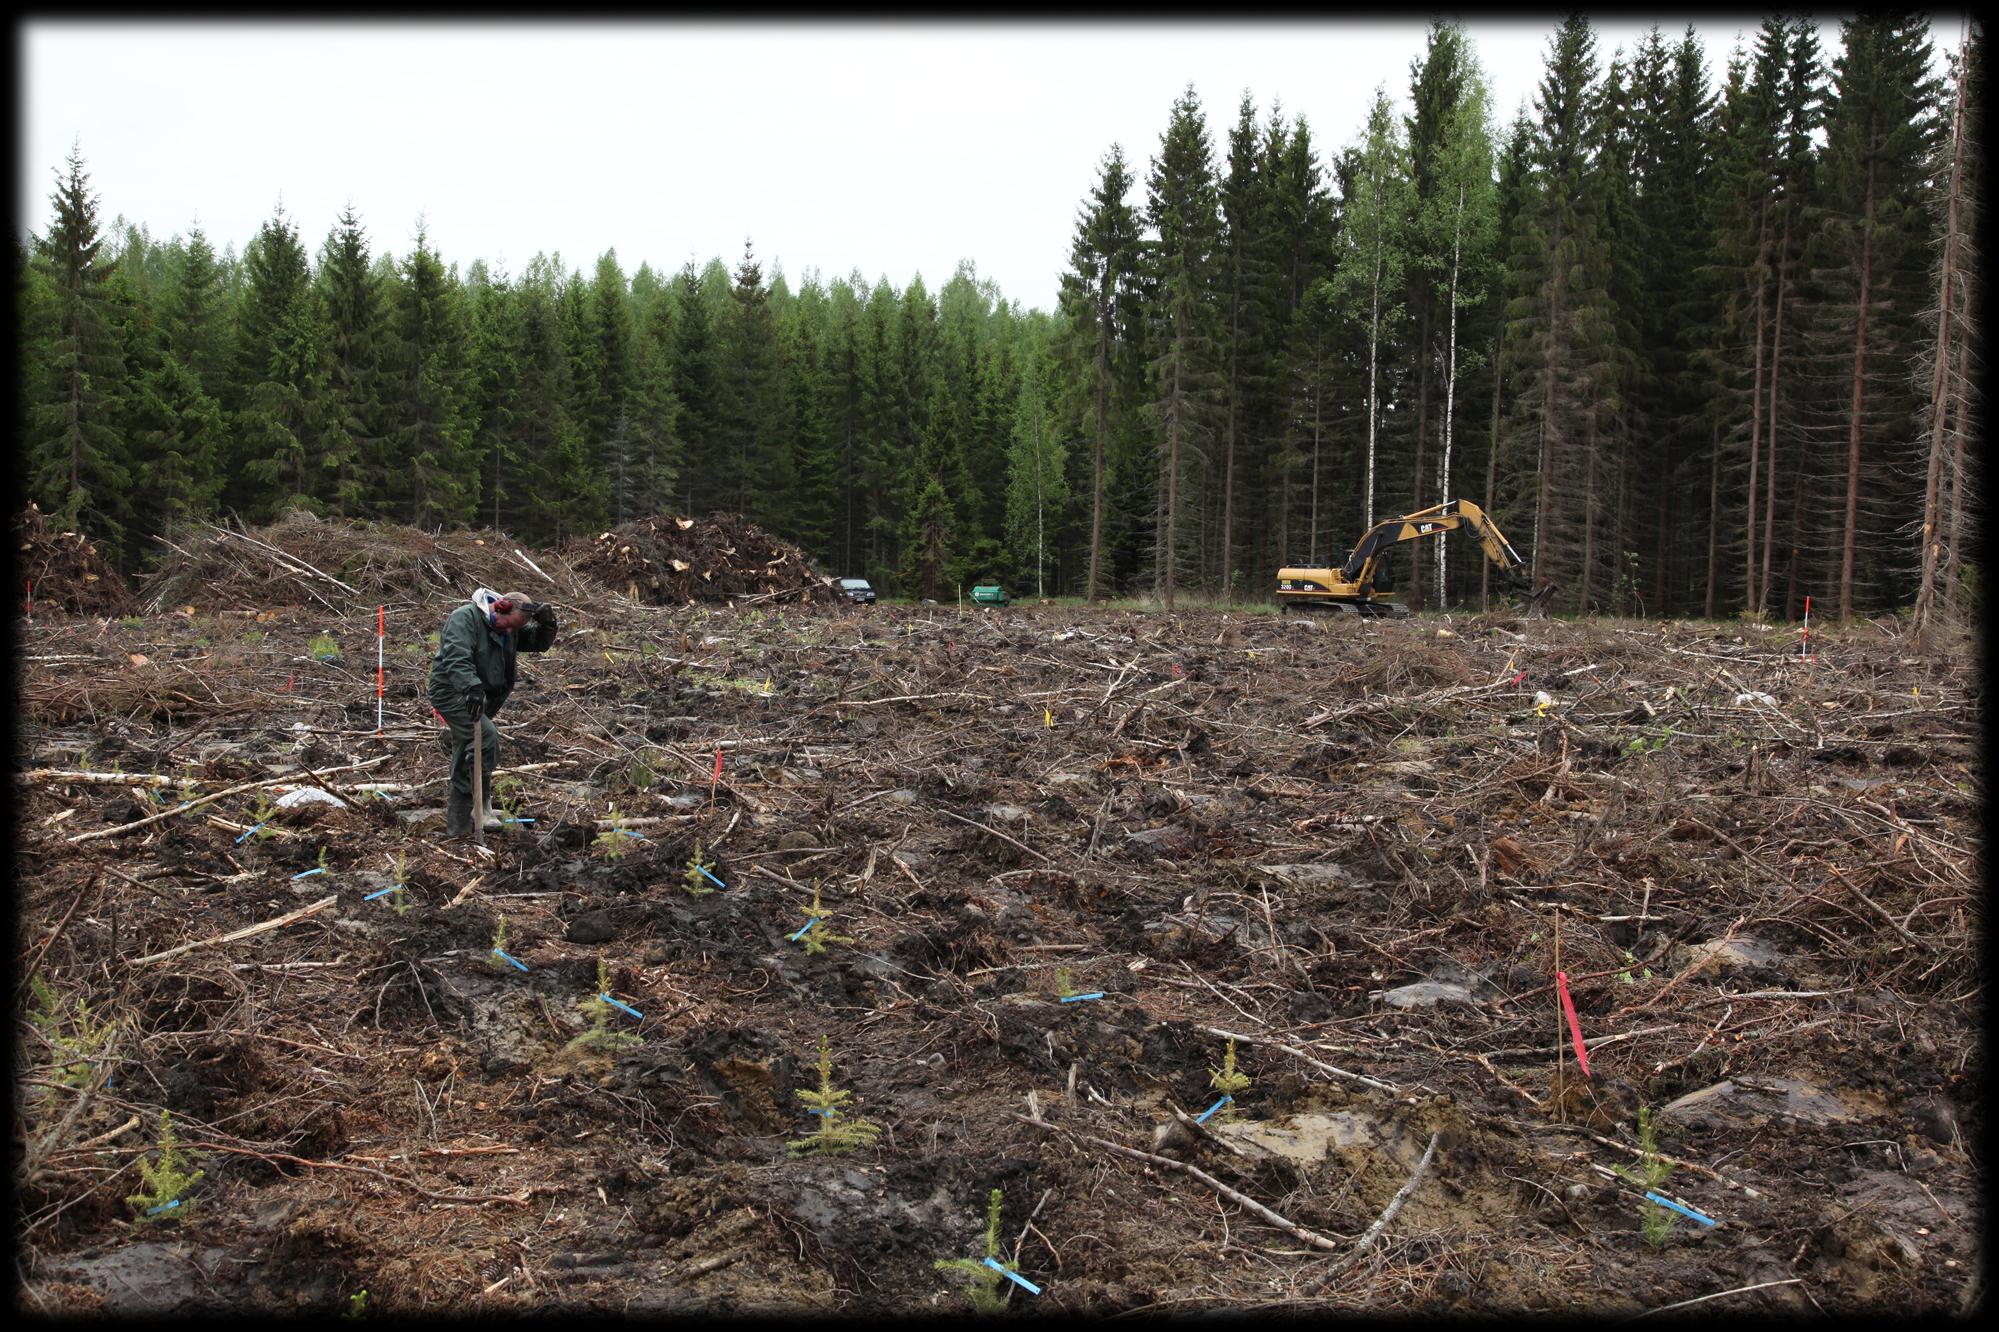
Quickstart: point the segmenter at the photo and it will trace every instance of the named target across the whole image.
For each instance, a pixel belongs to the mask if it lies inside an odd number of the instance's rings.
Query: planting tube
[[[503,959],[524,972],[530,970],[526,965],[498,948],[493,948],[493,954]]]
[[[711,873],[706,867],[697,865],[695,868],[719,887],[726,889],[726,884]]]
[[[1717,1221],[1655,1192],[1647,1191],[1644,1196],[1651,1201],[1709,1227],[1714,1227],[1718,1225]]]
[[[1206,1111],[1196,1119],[1196,1123],[1203,1123],[1225,1104],[1231,1103],[1233,1099],[1232,1095],[1225,1095]]]
[[[609,995],[605,993],[600,993],[600,999],[626,1012],[636,1018],[643,1019],[643,1014]]]
[[[1104,997],[1104,992],[1093,992],[1061,997],[1059,1002],[1068,1003],[1100,999]]]
[[[814,917],[803,927],[800,930],[790,937],[790,941],[796,941],[802,937],[813,925],[818,923],[822,918]]]
[[[993,1258],[988,1257],[983,1260],[985,1265],[991,1268],[1031,1293],[1037,1295],[1041,1294],[1041,1288],[1021,1277],[1017,1274],[1007,1270]]]

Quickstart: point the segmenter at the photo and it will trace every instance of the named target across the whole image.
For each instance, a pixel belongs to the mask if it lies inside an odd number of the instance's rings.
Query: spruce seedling
[[[980,1314],[997,1314],[1005,1311],[1010,1291],[1001,1286],[1005,1279],[1002,1271],[996,1270],[981,1260],[958,1258],[934,1261],[933,1268],[939,1271],[963,1271],[971,1281],[965,1293],[974,1311]],[[1016,1271],[1015,1264],[1001,1260],[998,1234],[1001,1214],[1001,1190],[996,1187],[990,1193],[985,1234],[985,1258],[999,1262],[1005,1271]]]
[[[592,1020],[592,1026],[569,1042],[567,1048],[572,1051],[595,1049],[613,1050],[622,1047],[641,1043],[641,1038],[633,1033],[611,1028],[609,1020],[614,1008],[603,996],[609,994],[610,980],[606,958],[600,953],[596,991],[577,1004]]]
[[[1639,1167],[1636,1171],[1620,1164],[1610,1167],[1618,1174],[1647,1191],[1659,1191],[1675,1168],[1658,1153],[1657,1131],[1652,1121],[1649,1107],[1640,1106],[1638,1119]],[[1669,1209],[1646,1198],[1641,1204],[1641,1232],[1647,1242],[1656,1248],[1663,1246],[1676,1219]]]
[[[1252,1084],[1251,1079],[1236,1068],[1236,1043],[1234,1038],[1229,1038],[1222,1068],[1218,1070],[1211,1067],[1211,1086],[1225,1096],[1232,1098]],[[1234,1101],[1220,1109],[1220,1117],[1226,1122],[1235,1119]]]
[[[366,1318],[368,1291],[364,1288],[349,1297],[347,1308],[343,1316],[348,1319],[357,1321]]]
[[[37,974],[29,980],[35,1006],[29,1013],[30,1020],[55,1052],[54,1081],[73,1089],[80,1089],[90,1084],[97,1064],[107,1058],[117,1031],[116,1022],[99,1022],[93,1019],[88,1004],[80,998],[67,1005],[56,990]]]
[[[822,1034],[819,1045],[819,1087],[817,1091],[798,1090],[796,1094],[819,1120],[816,1131],[788,1144],[788,1150],[795,1155],[814,1153],[829,1155],[872,1144],[879,1132],[879,1126],[865,1118],[849,1118],[840,1107],[852,1097],[850,1091],[834,1089],[831,1082],[831,1060],[829,1039]]]
[[[409,868],[406,850],[399,850],[393,868],[394,890],[389,899],[390,906],[399,917],[405,914],[410,908],[406,892]]]
[[[707,871],[713,862],[704,861],[700,840],[697,839],[694,845],[693,853],[683,878],[686,886],[685,891],[691,895],[697,896],[711,894],[714,890]]]
[[[492,938],[491,949],[486,957],[486,965],[493,970],[503,972],[509,969],[509,965],[501,955],[507,951],[508,935],[505,915],[500,915],[497,919],[495,930]]]
[[[603,848],[607,859],[615,861],[622,858],[626,851],[625,841],[636,836],[625,829],[623,820],[613,804],[609,806],[610,814],[609,821],[611,826],[594,838],[594,844]]]
[[[171,1123],[170,1111],[162,1109],[160,1119],[160,1134],[154,1157],[139,1162],[144,1189],[125,1200],[138,1211],[138,1224],[145,1225],[168,1219],[183,1219],[194,1202],[185,1195],[206,1173],[201,1170],[187,1171],[193,1159],[181,1151]]]
[[[1059,997],[1067,998],[1078,993],[1073,986],[1073,972],[1067,967],[1056,967],[1054,977]]]
[[[829,943],[853,943],[852,937],[833,934],[826,923],[829,913],[823,908],[820,898],[820,881],[815,879],[813,885],[813,899],[806,911],[807,925],[792,938],[802,940],[809,956],[823,953]]]
[[[316,634],[310,642],[307,653],[317,661],[335,660],[341,657],[341,650],[337,642],[331,635],[322,632]]]
[[[255,841],[261,843],[276,835],[269,825],[276,812],[276,808],[267,791],[259,791],[256,804],[250,816],[253,830],[249,836]]]

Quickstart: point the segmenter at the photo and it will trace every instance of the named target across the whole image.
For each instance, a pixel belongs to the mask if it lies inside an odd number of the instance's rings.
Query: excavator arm
[[[1384,521],[1368,531],[1356,545],[1340,572],[1345,580],[1360,585],[1371,585],[1381,558],[1397,543],[1467,527],[1477,536],[1486,558],[1503,573],[1518,581],[1525,563],[1483,509],[1469,500],[1454,500],[1395,519]]]
[[[1485,556],[1505,577],[1508,592],[1533,600],[1531,583],[1525,576],[1525,563],[1483,508],[1467,500],[1453,500],[1410,514],[1378,523],[1364,534],[1341,567],[1326,569],[1280,569],[1278,600],[1342,603],[1350,609],[1366,610],[1374,595],[1383,560],[1398,543],[1468,527],[1477,537]]]

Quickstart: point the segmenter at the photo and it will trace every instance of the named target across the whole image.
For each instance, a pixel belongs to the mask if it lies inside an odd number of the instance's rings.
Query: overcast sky
[[[216,248],[244,246],[280,200],[314,253],[350,199],[378,252],[407,253],[421,215],[437,252],[463,270],[475,257],[514,274],[539,250],[587,271],[611,247],[628,275],[644,260],[663,273],[718,257],[733,269],[748,237],[769,274],[884,277],[900,290],[919,272],[933,293],[965,259],[1016,303],[1052,309],[1079,205],[1115,141],[1142,182],[1177,94],[1192,82],[1219,150],[1246,88],[1265,119],[1273,101],[1306,117],[1322,156],[1356,137],[1377,83],[1406,105],[1410,63],[1422,53],[1427,16],[1401,21],[1212,24],[1058,23],[479,24],[30,21],[22,24],[17,231],[46,229],[54,171],[79,144],[106,223],[120,214],[164,240],[198,221]],[[1466,21],[1502,124],[1534,90],[1556,17]],[[1687,16],[1623,12],[1596,21],[1600,58],[1633,46],[1654,21],[1675,41]],[[1757,15],[1694,19],[1715,79],[1735,42],[1753,37]],[[1955,47],[1961,23],[1955,13],[1933,24],[1939,42]],[[1827,58],[1837,49],[1837,20],[1823,20]]]

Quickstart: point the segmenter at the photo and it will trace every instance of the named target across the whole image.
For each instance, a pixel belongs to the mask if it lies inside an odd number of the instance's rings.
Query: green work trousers
[[[451,757],[450,788],[453,793],[468,798],[473,796],[470,746],[473,717],[462,696],[447,702],[432,696],[432,704],[448,724]],[[482,775],[486,789],[491,790],[499,753],[499,734],[493,721],[487,717],[479,717]]]

